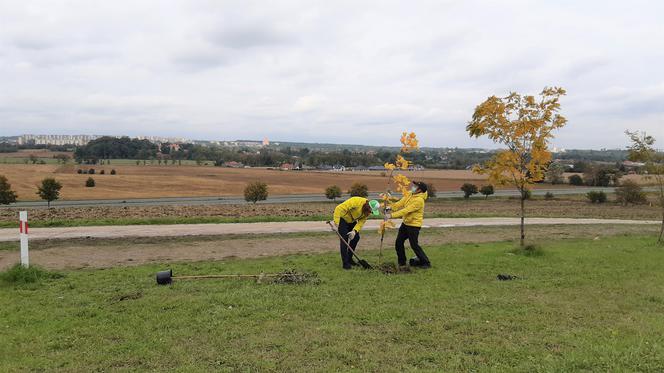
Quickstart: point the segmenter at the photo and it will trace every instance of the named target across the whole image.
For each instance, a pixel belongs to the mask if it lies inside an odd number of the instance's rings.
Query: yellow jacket
[[[403,218],[403,223],[406,225],[416,227],[421,227],[423,223],[425,201],[428,197],[428,192],[423,192],[425,193],[410,194],[402,198],[398,201],[391,205],[393,211],[392,214],[392,218]]]
[[[365,198],[361,197],[352,197],[337,206],[334,211],[334,223],[338,226],[342,217],[347,223],[357,222],[354,228],[355,231],[359,232],[366,221],[369,215],[364,215],[362,211],[363,206],[369,201]]]

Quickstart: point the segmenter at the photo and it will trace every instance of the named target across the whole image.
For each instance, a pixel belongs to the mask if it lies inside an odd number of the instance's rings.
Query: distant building
[[[627,170],[634,170],[645,166],[645,163],[639,162],[634,162],[627,160],[622,162],[622,166]]]
[[[83,146],[103,136],[99,135],[39,135],[25,134],[18,137],[17,144],[20,145],[70,145]],[[145,140],[158,144],[165,143],[186,143],[190,141],[183,138],[162,137],[156,136],[139,136],[134,139]]]
[[[280,170],[285,170],[283,171],[291,170],[295,169],[295,166],[293,164],[289,163],[284,163],[280,166]]]
[[[242,163],[234,161],[229,161],[231,162],[225,162],[224,165],[225,167],[234,168],[243,168],[244,166]]]
[[[168,146],[171,152],[176,152],[180,150],[180,145],[175,143],[169,143],[169,145]]]
[[[91,141],[101,137],[97,135],[38,135],[24,134],[26,135],[19,136],[17,142],[18,145],[76,145],[81,146],[85,145]]]
[[[191,142],[185,138],[171,137],[149,136],[138,136],[134,138],[140,140],[147,140],[154,143],[186,143]]]
[[[270,145],[270,143],[267,137],[266,136],[263,140],[262,145],[263,146],[265,147]]]

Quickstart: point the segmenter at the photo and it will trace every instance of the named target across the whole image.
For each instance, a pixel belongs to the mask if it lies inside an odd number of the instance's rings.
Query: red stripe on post
[[[28,234],[28,226],[29,228],[27,220],[24,225],[25,225],[25,234]]]
[[[23,221],[20,221],[19,229],[20,233],[23,233]]]

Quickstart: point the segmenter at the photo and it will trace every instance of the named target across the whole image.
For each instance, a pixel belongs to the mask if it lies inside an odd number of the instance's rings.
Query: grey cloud
[[[223,47],[237,49],[245,49],[257,47],[274,46],[290,44],[294,43],[296,40],[294,36],[267,25],[261,24],[247,24],[245,25],[235,26],[213,32],[208,35],[208,40],[216,45]]]
[[[601,1],[529,4],[529,17],[520,17],[523,1],[509,0],[498,3],[473,1],[439,2],[309,2],[305,1],[263,2],[242,1],[132,2],[121,0],[96,4],[76,0],[66,6],[56,2],[8,2],[0,10],[0,124],[21,123],[19,131],[50,132],[66,131],[100,133],[113,128],[130,134],[165,133],[191,138],[271,138],[285,140],[360,142],[395,145],[402,130],[417,131],[427,146],[473,146],[491,144],[468,138],[464,130],[474,107],[487,97],[515,91],[536,95],[545,85],[561,85],[569,90],[561,105],[570,122],[559,134],[558,147],[599,147],[622,146],[624,127],[660,132],[664,118],[664,74],[655,62],[664,59],[664,32],[656,15],[664,13],[664,5],[656,2],[618,3],[608,7]],[[361,138],[348,137],[347,133],[357,133]]]
[[[19,49],[36,50],[42,50],[50,48],[54,46],[55,42],[48,40],[42,36],[43,37],[32,37],[22,36],[14,38],[11,42],[12,45]]]
[[[221,51],[215,50],[210,48],[210,49],[191,50],[178,53],[172,59],[176,66],[186,71],[194,71],[207,70],[217,68],[227,64],[230,62],[227,56],[224,55]]]

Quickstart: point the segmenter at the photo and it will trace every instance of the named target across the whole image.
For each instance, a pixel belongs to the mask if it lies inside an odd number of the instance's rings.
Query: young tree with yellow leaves
[[[485,136],[497,143],[504,145],[507,149],[501,150],[485,164],[475,166],[473,171],[488,176],[490,182],[500,185],[512,185],[519,190],[521,196],[520,229],[521,227],[520,244],[523,248],[525,244],[525,202],[530,185],[543,180],[552,156],[548,148],[549,140],[553,138],[553,131],[563,127],[567,122],[566,118],[559,114],[560,108],[559,98],[567,93],[562,87],[546,87],[539,95],[539,99],[531,95],[522,95],[513,92],[506,97],[492,96],[476,107],[472,119],[466,127],[471,138]]]
[[[644,169],[647,173],[650,180],[654,179],[658,189],[658,195],[659,203],[662,209],[662,224],[658,241],[659,244],[664,244],[664,153],[658,151],[654,148],[655,138],[646,134],[645,132],[634,132],[626,131],[627,136],[630,138],[631,143],[628,148],[629,152],[629,159],[632,161],[637,161],[645,163]]]
[[[391,200],[391,193],[390,186],[393,181],[398,192],[405,196],[410,192],[410,186],[411,182],[404,174],[398,174],[394,175],[395,170],[407,170],[410,166],[410,162],[404,158],[402,154],[398,154],[395,163],[385,163],[384,167],[391,172],[388,177],[388,181],[385,193],[381,193],[383,211],[395,200]],[[419,143],[415,133],[411,133],[403,132],[400,141],[402,145],[401,149],[401,153],[406,154],[419,149]],[[379,226],[379,232],[381,236],[379,255],[379,266],[382,260],[382,250],[385,231],[388,228],[395,228],[395,224],[389,219],[385,219]]]

